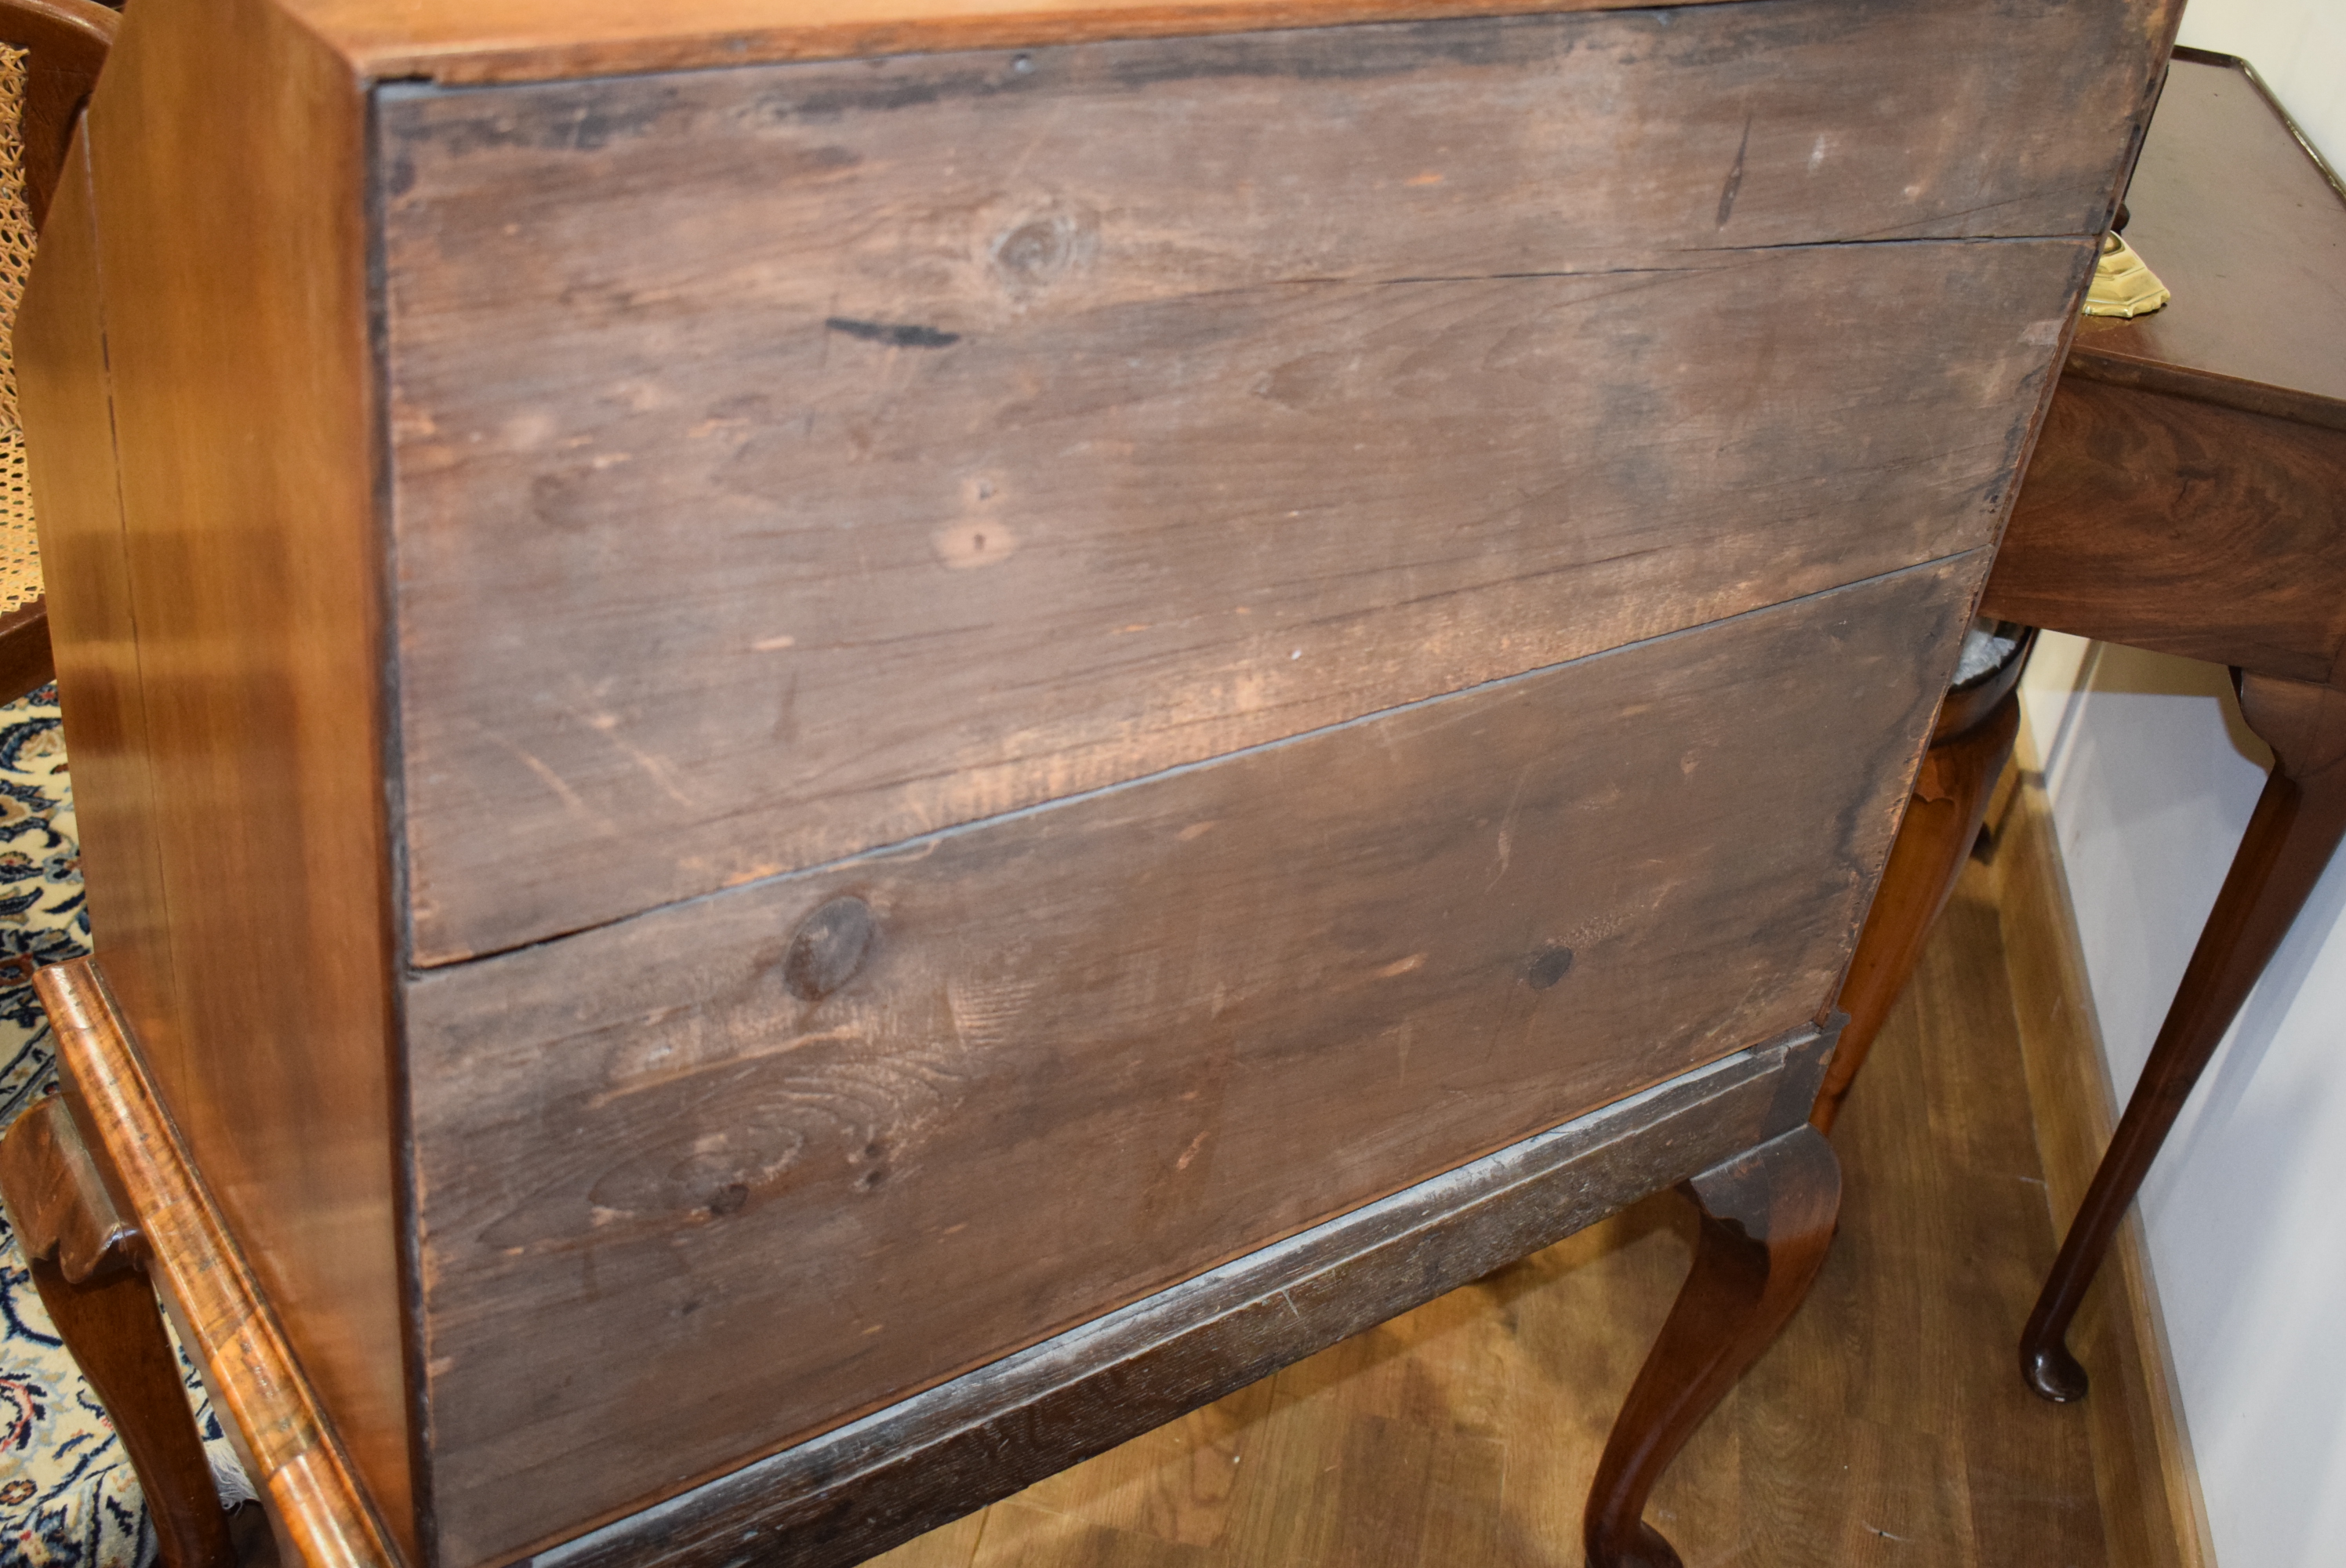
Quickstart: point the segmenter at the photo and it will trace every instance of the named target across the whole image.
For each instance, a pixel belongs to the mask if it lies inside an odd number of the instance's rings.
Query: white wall
[[[2189,0],[2178,42],[2237,56],[2248,59],[2334,169],[2346,160],[2346,0]]]
[[[2165,1313],[2218,1561],[2227,1568],[2334,1568],[2346,1562],[2346,1231],[2338,1210],[2346,1188],[2346,854],[2334,860],[2196,1093],[2142,1193],[2153,1277]],[[2134,1082],[2262,785],[2269,755],[2239,724],[2222,670],[2126,649],[2048,638],[2024,690],[2030,732],[2043,756],[2111,1074],[2123,1095]],[[2335,168],[2346,155],[2346,0],[2191,0],[2182,41],[2248,57]]]
[[[2333,861],[2198,1088],[2143,1191],[2152,1275],[2163,1306],[2218,1559],[2228,1568],[2332,1568],[2346,1558],[2346,1255],[2336,1205],[2346,1186],[2346,854]],[[2047,779],[2112,1076],[2123,1094],[2134,1082],[2262,785],[2269,753],[2240,728],[2223,670],[2116,647],[2096,647],[2086,659],[2031,669],[2028,725],[2047,757]]]
[[[2334,1568],[2346,1562],[2346,1231],[2338,1212],[2346,1186],[2346,854],[2338,854],[2234,1026],[2142,1191],[2142,1212],[2218,1562],[2226,1568]],[[2222,669],[2068,638],[2047,638],[2022,694],[2047,780],[2112,1076],[2123,1096],[2136,1080],[2263,782],[2270,753],[2242,727]],[[2181,42],[2247,57],[2333,168],[2346,158],[2346,0],[2190,0]]]

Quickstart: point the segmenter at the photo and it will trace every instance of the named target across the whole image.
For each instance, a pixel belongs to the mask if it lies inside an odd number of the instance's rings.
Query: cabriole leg
[[[1620,1411],[1597,1471],[1584,1525],[1588,1568],[1679,1568],[1677,1553],[1641,1517],[1652,1487],[1690,1434],[1775,1337],[1804,1298],[1829,1249],[1841,1193],[1838,1164],[1824,1135],[1807,1124],[1693,1177],[1684,1187],[1701,1210],[1700,1234],[1689,1275]]]
[[[2058,1403],[2083,1398],[2089,1380],[2066,1344],[2067,1329],[2155,1156],[2210,1058],[2346,833],[2346,691],[2249,674],[2238,682],[2244,718],[2276,752],[2276,761],[2148,1058],[2022,1337],[2019,1358],[2025,1380],[2038,1395]]]

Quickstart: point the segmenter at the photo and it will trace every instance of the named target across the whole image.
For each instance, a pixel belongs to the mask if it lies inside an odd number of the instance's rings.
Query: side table
[[[2274,748],[2277,762],[2133,1094],[2022,1338],[2022,1370],[2034,1390],[2055,1401],[2082,1397],[2088,1380],[2064,1343],[2066,1329],[2140,1183],[2202,1071],[2346,831],[2346,195],[2245,64],[2233,56],[2178,48],[2127,194],[2128,239],[2173,292],[2165,310],[2132,320],[2088,319],[2079,327],[1982,602],[1986,616],[2232,666],[2246,722]],[[2017,698],[2008,695],[1992,716],[1965,715],[1959,744],[1935,746],[1923,777],[1968,809],[1911,809],[1892,863],[1921,866],[1905,901],[1876,911],[1843,993],[1853,1040],[1868,1040],[1897,993],[1978,827],[1988,788],[2010,754]],[[1832,1073],[1843,1091],[1856,1064],[1844,1058]]]

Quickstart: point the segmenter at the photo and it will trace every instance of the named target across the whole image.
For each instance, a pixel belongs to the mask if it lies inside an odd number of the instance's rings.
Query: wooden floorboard
[[[1844,1111],[1834,1136],[1848,1175],[1842,1229],[1812,1298],[1781,1339],[1693,1440],[1657,1492],[1650,1514],[1694,1568],[2130,1568],[2142,1560],[2143,1517],[2106,1522],[2096,1473],[2141,1470],[2153,1439],[2141,1421],[2089,1420],[2087,1408],[2045,1405],[2021,1385],[2013,1346],[2055,1243],[1991,874],[1972,868]],[[1668,1194],[877,1560],[892,1568],[1580,1568],[1579,1510],[1609,1421],[1685,1271],[1693,1227],[1688,1207]],[[2086,1331],[2097,1342],[2137,1329],[2115,1309]]]

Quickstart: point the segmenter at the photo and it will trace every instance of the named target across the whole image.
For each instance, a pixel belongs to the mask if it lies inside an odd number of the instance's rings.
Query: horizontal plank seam
[[[662,915],[709,901],[824,875],[858,862],[898,855],[971,832],[1162,781],[1239,759],[1270,752],[1473,694],[1490,692],[1529,682],[1561,670],[1684,638],[1752,617],[1943,568],[1979,554],[1982,546],[1925,560],[1869,577],[1765,605],[1545,666],[1413,700],[1312,728],[969,821],[955,823],[822,861],[676,900],[500,948],[487,949],[431,965],[405,964],[410,981],[456,972],[469,965],[553,945],[583,934]]]
[[[2024,245],[2090,242],[2096,237],[2085,232],[2004,235],[1888,235],[1825,239],[1795,240],[1734,246],[1675,248],[1664,254],[1713,257],[1755,255],[1819,249],[1937,246]],[[1358,280],[1339,276],[1275,280],[1269,286],[1336,284],[1375,287],[1616,277],[1640,275],[1684,275],[1718,270],[1701,267],[1653,265],[1596,268],[1584,270],[1564,269],[1450,275],[1406,275],[1389,279]]]

